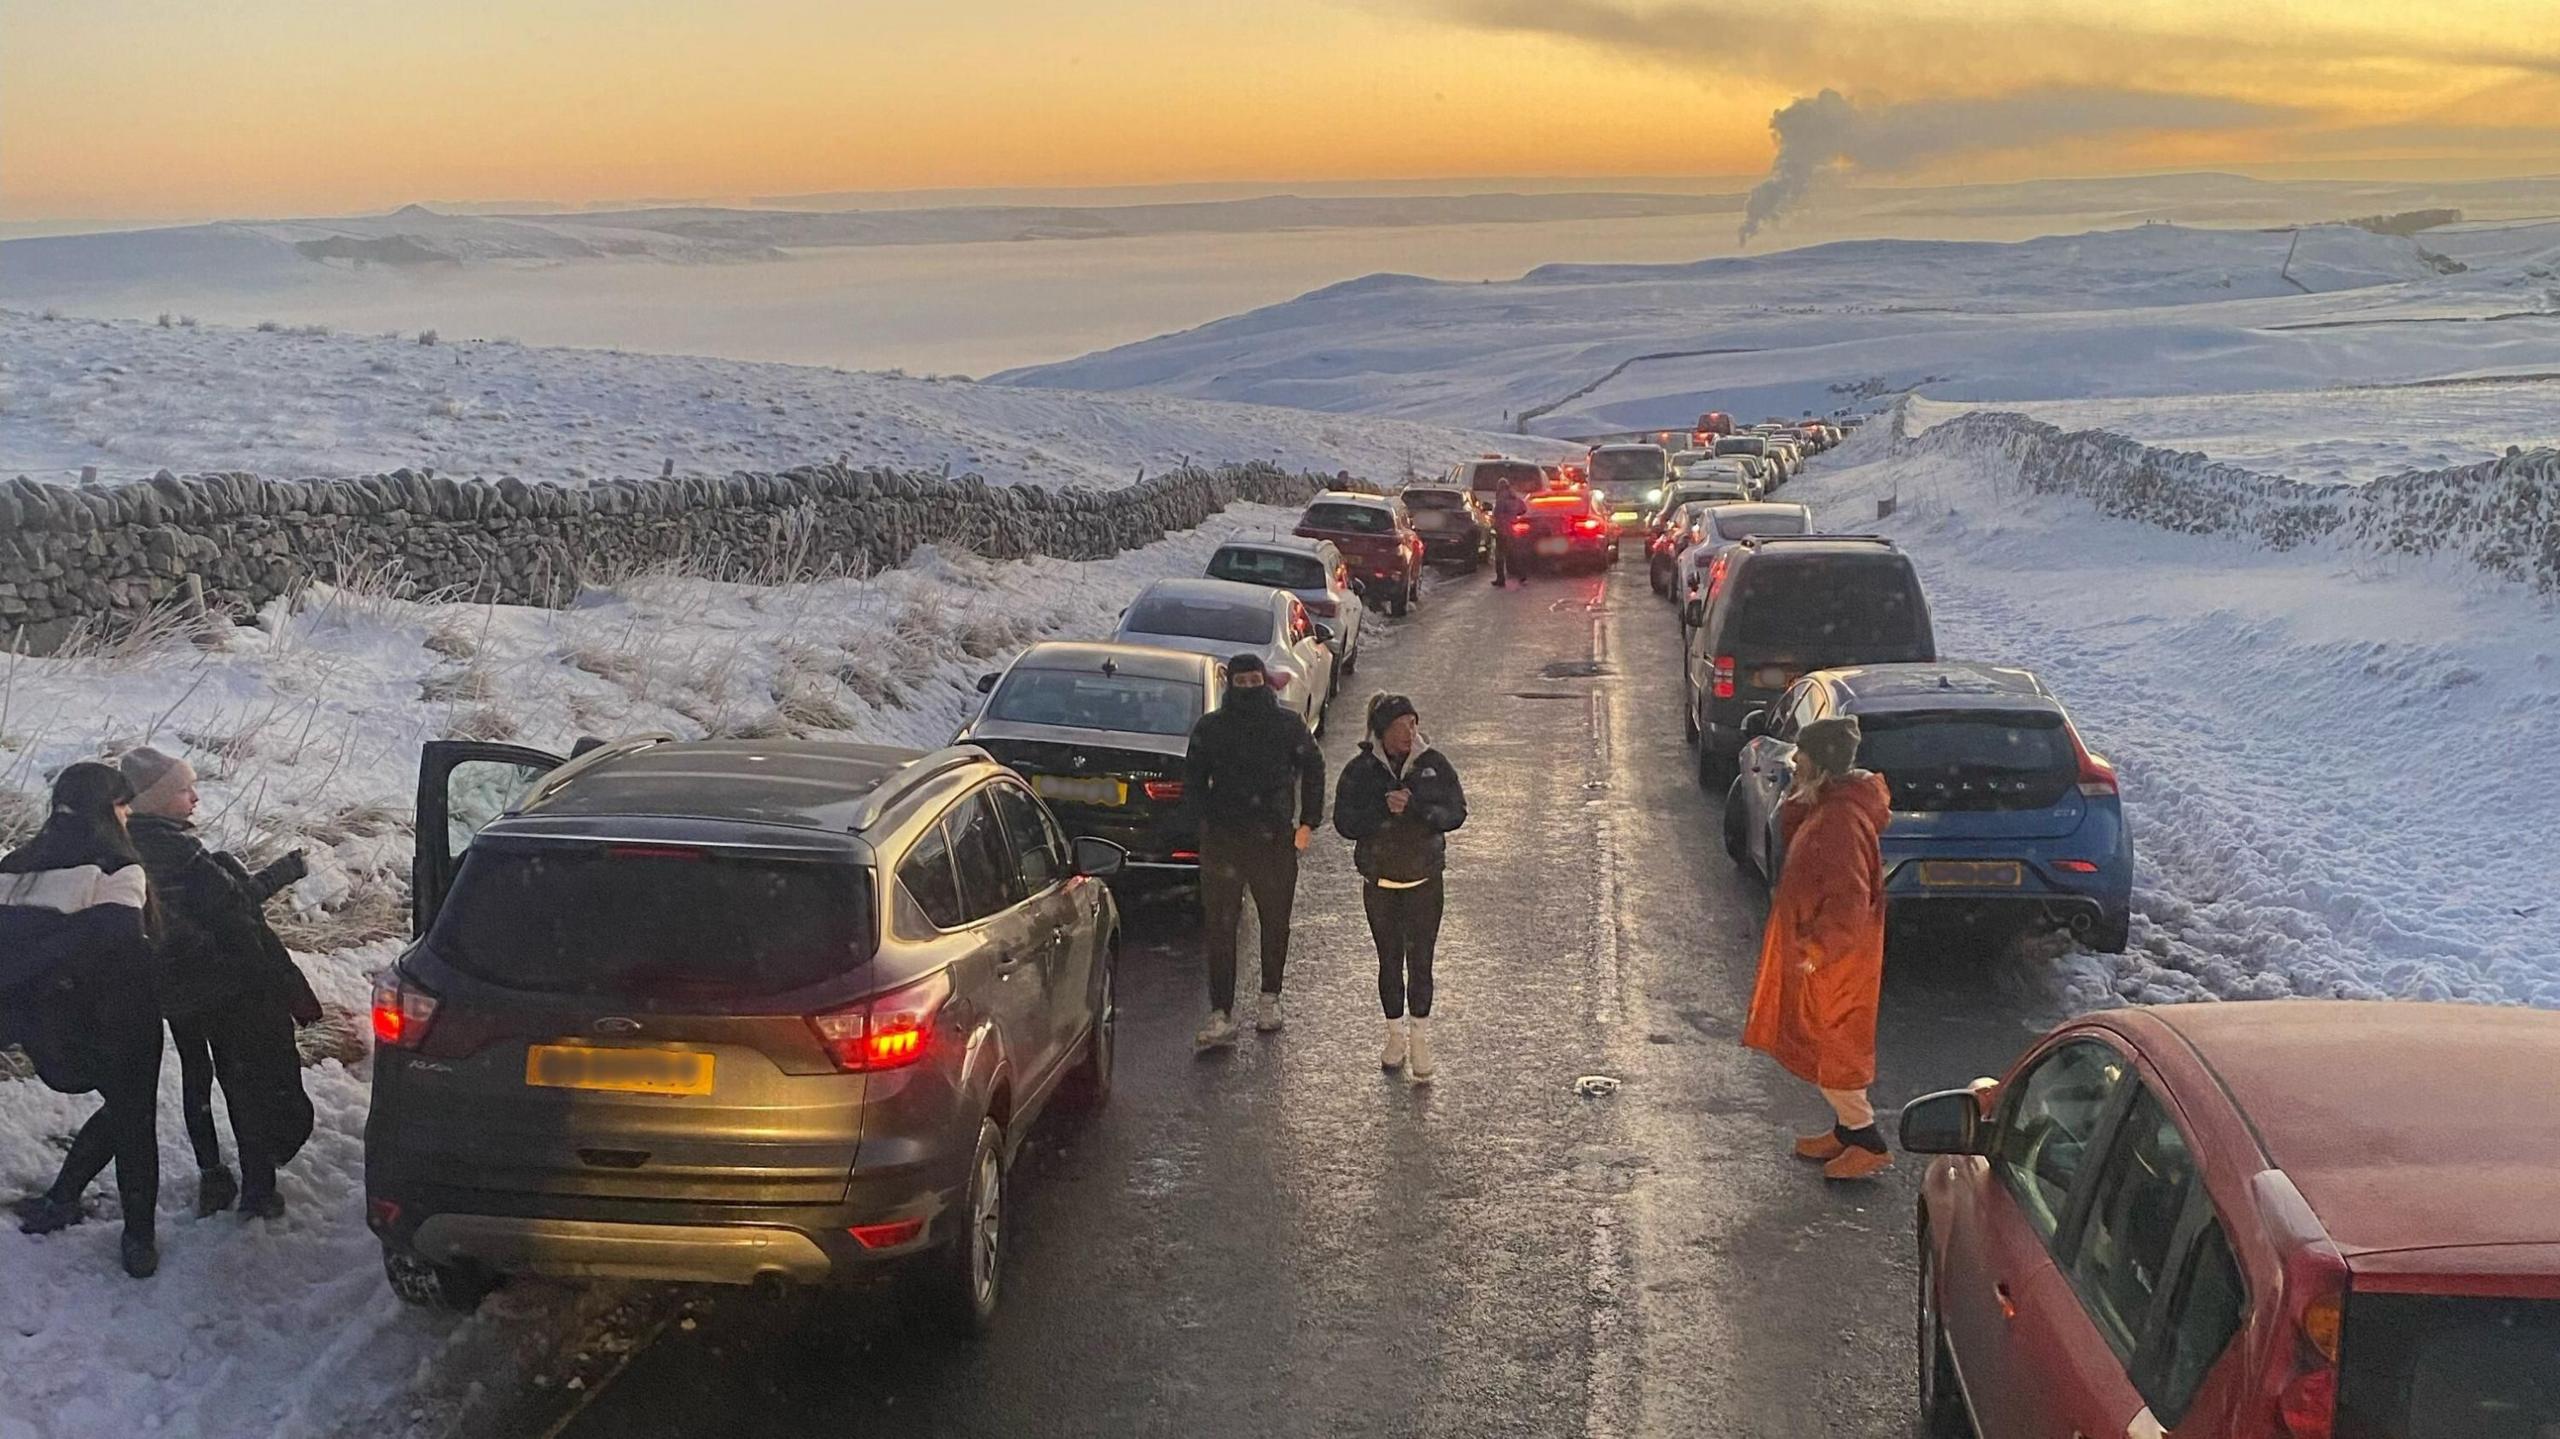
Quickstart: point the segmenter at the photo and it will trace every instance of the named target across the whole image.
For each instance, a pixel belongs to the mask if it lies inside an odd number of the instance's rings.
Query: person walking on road
[[[1255,1027],[1266,1034],[1282,1028],[1281,994],[1299,860],[1323,815],[1324,760],[1305,722],[1279,705],[1259,656],[1243,652],[1228,660],[1228,691],[1219,708],[1200,717],[1189,736],[1184,775],[1185,795],[1198,818],[1202,894],[1211,1014],[1195,1039],[1201,1051],[1233,1044],[1238,934],[1244,897],[1250,894],[1258,917],[1261,943],[1261,989]]]
[[[49,1234],[83,1222],[82,1190],[112,1160],[116,1168],[123,1223],[121,1262],[128,1275],[147,1279],[158,1268],[155,1209],[158,1191],[157,1088],[162,1055],[161,1018],[154,986],[153,907],[146,872],[126,827],[134,789],[118,769],[92,761],[66,766],[53,785],[49,820],[31,841],[0,859],[0,1044],[22,1044],[46,1085],[62,1093],[100,1092],[103,1106],[80,1128],[51,1188],[13,1206],[24,1233]]]
[[[1506,481],[1501,487],[1493,510],[1495,575],[1491,582],[1494,587],[1502,587],[1514,577],[1525,587],[1527,577],[1523,543],[1514,527],[1516,523],[1525,520],[1528,512],[1527,503],[1518,484]]]
[[[1891,814],[1890,792],[1882,776],[1853,768],[1861,734],[1855,717],[1840,716],[1807,723],[1797,738],[1794,783],[1779,809],[1786,857],[1771,903],[1758,974],[1743,1040],[1821,1090],[1836,1119],[1830,1131],[1797,1140],[1798,1157],[1823,1164],[1826,1179],[1867,1180],[1893,1164],[1866,1092],[1875,1076],[1875,1041],[1882,975],[1885,907],[1879,837]]]
[[[1436,1070],[1427,1032],[1434,999],[1433,963],[1444,910],[1445,835],[1464,826],[1467,806],[1458,774],[1445,756],[1422,739],[1416,708],[1407,696],[1381,693],[1368,702],[1367,726],[1370,737],[1342,770],[1335,793],[1334,824],[1339,833],[1355,842],[1355,864],[1363,880],[1364,909],[1379,958],[1379,996],[1387,1025],[1380,1066],[1389,1072],[1402,1067],[1411,1081],[1429,1082]]]
[[[182,1069],[182,1116],[200,1171],[197,1213],[205,1217],[237,1205],[243,1217],[280,1218],[284,1205],[275,1188],[275,1170],[297,1153],[312,1131],[315,1113],[302,1085],[294,1027],[318,1021],[322,1010],[306,979],[264,917],[263,904],[307,872],[298,850],[255,874],[230,853],[207,850],[191,823],[198,804],[195,771],[183,760],[144,746],[127,752],[118,763],[136,792],[130,829],[163,913],[162,1003]],[[237,1177],[224,1162],[212,1115],[212,1093],[218,1076],[241,1161]]]

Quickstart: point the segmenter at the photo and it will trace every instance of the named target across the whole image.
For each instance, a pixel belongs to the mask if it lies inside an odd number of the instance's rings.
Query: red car
[[[2560,1432],[2560,1104],[2560,1012],[2405,1002],[2265,1001],[2122,1009],[2083,1017],[2047,1036],[2003,1079],[1916,1100],[1901,1115],[1904,1148],[1934,1154],[1919,1207],[1919,1392],[1927,1434],[1995,1439],[2187,1439],[2541,1439]]]
[[[1352,492],[1328,491],[1318,495],[1302,515],[1294,535],[1331,541],[1346,560],[1355,586],[1373,608],[1382,605],[1393,615],[1402,616],[1419,598],[1419,581],[1424,562],[1424,542],[1413,526],[1404,502],[1400,498]]]

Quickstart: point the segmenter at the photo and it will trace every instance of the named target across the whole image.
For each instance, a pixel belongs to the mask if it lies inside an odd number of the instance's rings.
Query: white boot
[[[1408,1077],[1415,1082],[1428,1082],[1433,1078],[1436,1068],[1429,1044],[1429,1019],[1415,1016],[1409,1023],[1406,1070]]]
[[[1285,1021],[1282,1011],[1282,996],[1273,992],[1264,992],[1259,997],[1255,1021],[1256,1030],[1263,1033],[1276,1032],[1283,1028]]]
[[[1401,1018],[1385,1020],[1386,1033],[1380,1060],[1382,1070],[1393,1071],[1404,1065],[1408,1054],[1408,1041],[1406,1021]]]
[[[1233,1045],[1237,1035],[1237,1028],[1228,1010],[1212,1011],[1195,1038],[1195,1050],[1204,1051]]]

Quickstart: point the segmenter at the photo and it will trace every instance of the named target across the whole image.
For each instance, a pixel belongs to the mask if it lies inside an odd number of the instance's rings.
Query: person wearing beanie
[[[1246,651],[1228,659],[1225,699],[1196,722],[1188,738],[1184,769],[1184,801],[1198,822],[1202,906],[1211,1013],[1194,1040],[1201,1052],[1233,1045],[1237,950],[1244,897],[1250,893],[1261,928],[1261,986],[1255,1028],[1265,1034],[1282,1028],[1281,996],[1300,857],[1323,815],[1324,760],[1305,722],[1277,702],[1260,657]]]
[[[299,850],[254,875],[233,854],[206,849],[191,825],[198,802],[195,773],[184,759],[142,746],[124,753],[118,764],[136,792],[131,832],[163,911],[160,1000],[182,1068],[182,1116],[200,1171],[197,1212],[207,1216],[237,1205],[244,1216],[274,1218],[283,1212],[274,1172],[306,1142],[315,1120],[302,1083],[293,1027],[318,1021],[320,1009],[306,979],[264,917],[263,904],[306,872]],[[212,1113],[212,1095],[218,1078],[241,1162],[238,1176],[224,1163]]]
[[[1836,716],[1805,724],[1797,736],[1793,783],[1779,810],[1786,860],[1773,893],[1756,984],[1743,1037],[1744,1044],[1769,1054],[1793,1074],[1820,1089],[1835,1118],[1830,1131],[1797,1139],[1797,1156],[1822,1165],[1826,1179],[1869,1180],[1893,1164],[1867,1094],[1875,1074],[1875,1041],[1883,966],[1885,902],[1879,838],[1891,815],[1890,791],[1882,776],[1854,768],[1861,735],[1855,716]]]
[[[1446,835],[1466,823],[1466,802],[1459,776],[1447,757],[1422,738],[1417,710],[1406,696],[1380,693],[1368,702],[1368,738],[1342,770],[1336,789],[1334,821],[1337,832],[1355,842],[1354,863],[1363,880],[1364,909],[1379,958],[1379,996],[1386,1024],[1380,1067],[1391,1072],[1401,1067],[1412,1082],[1429,1082],[1437,1070],[1428,1035],[1434,996],[1434,958],[1445,905]]]

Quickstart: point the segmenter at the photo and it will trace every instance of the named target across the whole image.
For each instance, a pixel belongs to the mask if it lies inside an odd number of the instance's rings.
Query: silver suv
[[[413,945],[375,986],[376,1049],[365,1158],[368,1211],[392,1286],[407,1301],[468,1309],[505,1274],[719,1283],[842,1284],[900,1266],[930,1306],[964,1334],[987,1324],[1000,1295],[1007,1165],[1026,1131],[1055,1094],[1099,1104],[1112,1082],[1118,912],[1101,878],[1122,863],[1116,845],[1068,836],[1019,778],[971,745],[933,752],[789,741],[678,742],[658,735],[601,744],[571,759],[495,743],[430,742],[421,758]]]

